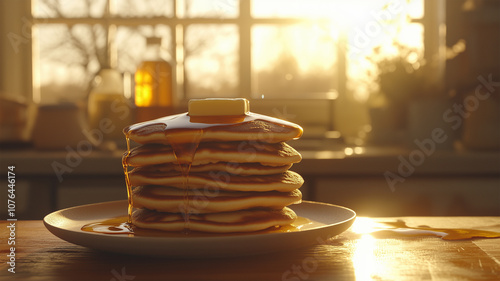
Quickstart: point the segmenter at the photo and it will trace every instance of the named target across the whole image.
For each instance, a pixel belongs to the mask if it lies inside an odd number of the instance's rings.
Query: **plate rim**
[[[82,230],[69,229],[54,223],[51,219],[56,219],[58,215],[64,217],[61,223],[64,224],[64,219],[71,220],[75,220],[69,216],[65,216],[65,213],[93,207],[127,204],[127,200],[116,200],[75,206],[55,211],[46,215],[43,220],[44,226],[55,236],[67,242],[85,247],[99,250],[108,251],[99,247],[93,247],[88,243],[82,244],[80,239],[95,239],[94,242],[113,241],[116,243],[130,242],[131,243],[153,243],[157,242],[170,243],[186,243],[195,239],[196,243],[234,243],[242,240],[255,241],[268,239],[272,240],[278,237],[290,238],[299,236],[305,233],[316,233],[316,236],[326,235],[330,232],[334,232],[333,228],[345,225],[345,229],[335,234],[334,236],[343,232],[351,226],[357,216],[355,211],[347,207],[321,202],[310,201],[304,200],[300,203],[291,205],[291,209],[311,206],[315,207],[320,206],[334,207],[337,210],[341,210],[348,213],[347,218],[343,220],[325,224],[301,231],[285,232],[257,233],[240,234],[232,236],[228,235],[201,237],[146,237],[87,232]],[[66,239],[69,235],[78,237],[72,241]],[[140,255],[144,256],[145,254],[138,253],[134,255]],[[168,257],[177,257],[175,256],[165,255]],[[154,257],[159,255],[152,254]],[[270,253],[275,251],[266,251]]]
[[[150,237],[143,237],[129,236],[117,234],[113,234],[97,233],[81,231],[70,229],[61,228],[47,222],[50,217],[66,212],[78,209],[89,208],[95,206],[127,203],[127,200],[116,200],[112,201],[108,201],[104,202],[87,204],[65,208],[50,213],[44,216],[43,220],[44,224],[55,228],[62,229],[66,231],[78,233],[85,233],[91,235],[98,235],[114,237],[124,237],[129,239],[133,238],[136,239],[140,238],[155,239],[169,239],[176,240],[177,238],[181,239],[185,239],[188,237],[158,237],[154,236]],[[292,209],[297,206],[304,204],[311,205],[324,205],[330,207],[334,207],[345,210],[352,213],[352,216],[342,221],[339,221],[334,223],[315,227],[307,230],[312,230],[324,228],[331,226],[342,224],[354,219],[358,216],[355,211],[349,208],[342,206],[328,203],[312,201],[308,200],[302,200],[301,203],[294,204],[287,207]],[[252,233],[244,234],[239,234],[234,236],[228,235],[221,235],[220,237],[228,238],[233,237],[258,236],[266,235],[277,234],[281,235],[289,233],[296,233],[294,232],[272,232],[270,233],[260,233],[256,234]],[[207,238],[219,238],[219,236],[213,236],[201,237],[197,236],[196,239]]]

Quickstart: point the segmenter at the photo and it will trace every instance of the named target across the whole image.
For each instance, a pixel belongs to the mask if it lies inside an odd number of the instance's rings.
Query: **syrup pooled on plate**
[[[123,216],[89,224],[82,227],[83,231],[106,234],[118,234],[139,237],[170,237],[168,238],[177,237],[212,237],[259,234],[296,232],[303,230],[308,225],[312,224],[314,222],[304,217],[298,217],[293,224],[278,227],[274,227],[259,231],[252,232],[230,233],[212,233],[191,231],[187,232],[168,232],[157,230],[139,228],[134,226],[128,222],[128,216]]]
[[[133,236],[134,232],[132,225],[129,222],[128,215],[123,217],[119,217],[98,222],[87,224],[82,227],[81,230],[91,232],[107,234],[128,234]]]

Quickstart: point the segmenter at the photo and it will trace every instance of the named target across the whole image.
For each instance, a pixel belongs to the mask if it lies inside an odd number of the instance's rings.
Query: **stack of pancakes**
[[[303,182],[301,176],[289,170],[293,163],[301,162],[301,155],[284,141],[300,137],[302,129],[295,124],[273,120],[269,118],[255,118],[250,121],[210,126],[204,126],[203,130],[184,128],[167,131],[169,120],[189,118],[186,113],[165,119],[129,127],[124,130],[127,137],[139,144],[124,155],[124,164],[133,168],[128,174],[132,207],[136,208],[132,215],[132,222],[136,227],[169,231],[180,231],[185,230],[220,233],[257,231],[271,227],[291,224],[296,218],[296,214],[287,206],[301,201],[302,194],[299,190]]]

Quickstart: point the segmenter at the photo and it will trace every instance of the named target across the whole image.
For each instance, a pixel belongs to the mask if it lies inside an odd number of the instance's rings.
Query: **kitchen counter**
[[[335,150],[299,150],[303,157],[302,162],[294,165],[292,170],[306,176],[361,175],[379,175],[387,171],[398,172],[399,166],[415,167],[414,175],[500,175],[500,152],[477,151],[436,151],[428,156],[423,153],[402,148],[380,147],[349,147]],[[124,150],[104,151],[95,149],[89,152],[80,153],[72,149],[65,151],[39,151],[31,149],[23,150],[0,151],[2,166],[14,164],[20,176],[33,176],[38,175],[55,176],[58,169],[62,169],[62,176],[91,175],[123,175],[123,170],[121,164],[121,158]]]

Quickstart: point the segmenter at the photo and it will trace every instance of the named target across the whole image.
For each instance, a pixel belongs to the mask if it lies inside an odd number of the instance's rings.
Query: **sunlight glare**
[[[357,281],[366,280],[373,280],[375,276],[380,275],[376,273],[382,271],[382,270],[377,262],[376,256],[377,240],[370,235],[364,234],[356,243],[354,252],[352,258],[354,269],[355,277]]]
[[[388,269],[381,261],[380,257],[377,256],[380,255],[378,248],[378,244],[380,240],[378,240],[370,234],[376,230],[379,224],[370,218],[362,217],[358,217],[352,226],[350,231],[362,235],[356,242],[352,258],[356,280],[376,280],[386,273]]]
[[[398,53],[391,47],[395,41],[416,48],[415,67],[419,66],[418,58],[423,49],[423,21],[408,22],[410,18],[420,19],[424,16],[423,0],[355,0],[351,1],[333,0],[252,0],[249,21],[251,28],[251,61],[250,70],[257,72],[276,72],[278,67],[287,70],[292,69],[296,72],[285,72],[283,84],[293,85],[294,81],[311,81],[310,77],[321,80],[327,86],[319,89],[326,92],[336,88],[347,91],[356,102],[366,102],[374,90],[368,72],[373,73],[373,62],[365,60],[373,55],[374,48],[378,46],[385,57]],[[176,0],[174,5],[163,13],[148,10],[153,6],[137,6],[138,11],[126,11],[116,2],[118,13],[112,16],[125,21],[133,15],[140,17],[147,15],[188,18],[196,24],[179,24],[175,26],[160,25],[150,30],[157,36],[159,31],[173,46],[166,45],[173,50],[176,72],[177,92],[182,93],[183,85],[189,81],[198,87],[219,91],[224,84],[229,92],[239,86],[238,65],[239,37],[248,34],[240,34],[239,1],[229,1]],[[33,98],[35,102],[49,101],[44,92],[48,92],[55,102],[62,97],[67,98],[68,85],[78,89],[86,89],[88,74],[97,71],[100,65],[96,58],[90,57],[89,68],[82,68],[77,58],[78,48],[70,44],[63,44],[50,56],[46,55],[58,40],[65,43],[63,35],[67,33],[67,24],[43,24],[39,21],[33,28]],[[129,32],[135,28],[125,28],[126,24],[118,24],[116,43],[120,47],[118,69],[130,72],[135,68],[135,57],[139,58],[141,48],[128,48],[150,32],[142,27],[135,33]],[[86,1],[55,1],[61,3],[60,10],[70,18],[89,17],[98,19],[104,15],[103,4],[106,0],[99,0],[85,9]],[[33,1],[33,15],[40,18],[56,16],[55,12],[43,3],[48,1]],[[73,28],[74,35],[84,42],[90,42],[91,25],[82,23]],[[199,18],[215,18],[233,18],[233,21],[207,24]],[[145,104],[149,88],[139,94],[139,103]],[[465,49],[465,43],[453,46],[453,54],[457,54]],[[357,152],[350,149],[344,154],[340,151],[336,152],[335,157],[344,157]],[[74,99],[87,96],[85,90],[75,94],[72,89]],[[347,81],[346,90],[338,86],[344,77]],[[336,99],[338,92],[327,92],[329,99]],[[75,58],[75,62],[59,59],[64,55]],[[106,41],[103,30],[99,36],[99,42]],[[274,19],[285,19],[283,24],[275,24]],[[136,33],[130,42],[124,40]]]
[[[402,31],[397,34],[396,40],[402,44],[405,45],[416,48],[421,49],[423,48],[423,32],[424,34],[423,26],[420,24],[407,24],[405,25],[401,25],[401,30]]]
[[[374,231],[377,225],[377,223],[372,220],[373,219],[362,217],[357,217],[351,228],[351,231],[358,234],[366,234],[370,233]]]

